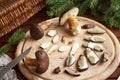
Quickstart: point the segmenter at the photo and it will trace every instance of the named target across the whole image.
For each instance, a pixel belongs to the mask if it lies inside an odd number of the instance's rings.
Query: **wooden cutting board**
[[[104,48],[104,51],[108,52],[109,58],[108,62],[105,63],[101,62],[100,62],[95,65],[93,65],[89,64],[89,66],[88,70],[79,73],[81,74],[81,75],[77,77],[69,75],[63,72],[66,67],[64,66],[65,62],[66,59],[70,50],[69,48],[67,51],[63,52],[62,53],[57,50],[49,56],[50,62],[48,70],[44,73],[40,75],[40,76],[51,79],[52,80],[62,80],[63,78],[66,80],[104,80],[108,78],[115,70],[119,64],[120,55],[119,54],[120,50],[119,46],[119,42],[113,33],[104,26],[101,24],[93,20],[83,17],[77,17],[81,26],[85,25],[83,24],[87,24],[91,23],[102,29],[106,31],[106,33],[97,35],[100,36],[104,38],[105,38],[105,42],[99,44],[102,44]],[[26,43],[25,40],[23,40],[18,44],[16,51],[16,57],[21,54],[21,50],[23,49],[23,51],[32,46],[32,50],[31,51],[26,57],[33,59],[35,59],[35,55],[33,54],[37,51],[36,50],[40,49],[41,42],[42,43],[51,41],[49,42],[53,43],[51,42],[53,38],[54,37],[48,37],[47,35],[48,31],[53,29],[57,31],[57,35],[61,36],[60,37],[59,42],[58,42],[55,44],[51,44],[51,47],[57,44],[58,48],[63,45],[68,45],[69,41],[73,41],[79,43],[80,46],[78,50],[75,54],[76,59],[80,58],[79,57],[79,55],[84,54],[84,52],[85,48],[83,47],[82,46],[83,43],[87,41],[84,40],[85,36],[93,36],[93,35],[86,33],[87,29],[81,29],[81,33],[79,35],[75,36],[71,35],[69,31],[64,28],[66,27],[59,26],[59,22],[58,18],[54,18],[49,20],[53,21],[49,28],[45,30],[45,34],[43,38],[39,40],[35,40],[31,38],[29,31],[26,34]],[[24,65],[22,60],[18,65],[20,70],[25,77],[30,80],[42,80],[42,79],[28,71],[28,70]],[[54,74],[52,73],[55,68],[59,66],[61,68],[61,72],[58,74]],[[62,36],[67,36],[67,41],[66,43],[62,43],[61,40]],[[74,70],[76,70],[76,61],[70,68]],[[96,53],[101,60],[101,58],[102,52],[96,52]],[[35,66],[29,66],[30,69],[34,72],[35,72]],[[46,52],[50,49],[49,48],[45,50]],[[24,44],[24,47],[22,47],[23,45]],[[41,24],[43,23],[38,23]],[[94,34],[95,35],[96,35],[98,34]],[[72,46],[71,44],[70,47]],[[25,42],[25,44],[23,43]]]

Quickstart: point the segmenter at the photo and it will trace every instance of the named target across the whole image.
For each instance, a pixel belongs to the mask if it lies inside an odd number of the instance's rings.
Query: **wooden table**
[[[43,10],[39,12],[35,15],[22,25],[20,27],[24,29],[26,31],[28,31],[31,25],[34,24],[38,23],[47,19],[48,19],[50,18],[46,15],[46,11],[44,8]],[[120,65],[119,65],[115,72],[106,80],[116,80],[120,74]],[[1,38],[0,39],[0,47],[7,43],[8,38],[10,37],[15,30],[6,35]],[[14,56],[17,45],[13,45],[9,50],[7,53],[13,60],[14,58]],[[19,80],[26,80],[26,78],[22,75],[17,66],[15,66],[14,69],[15,69]],[[118,39],[120,43],[120,30],[115,29],[113,28],[109,28],[116,36]],[[95,18],[91,17],[87,15],[83,15],[86,17],[90,18],[99,22],[101,22],[102,16]]]

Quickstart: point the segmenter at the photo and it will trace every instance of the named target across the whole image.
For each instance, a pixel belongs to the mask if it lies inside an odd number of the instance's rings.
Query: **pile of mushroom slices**
[[[57,30],[53,29],[48,30],[46,34],[49,38],[50,36],[50,41],[46,41],[41,43],[40,46],[41,50],[36,51],[35,55],[36,57],[37,62],[35,63],[39,63],[36,66],[36,71],[41,74],[47,71],[48,68],[50,63],[49,62],[49,57],[56,51],[61,52],[61,53],[66,51],[69,52],[69,53],[66,59],[65,64],[65,72],[73,76],[80,76],[80,72],[83,71],[87,70],[89,67],[88,62],[92,65],[93,65],[97,64],[100,60],[100,56],[99,58],[96,52],[101,52],[103,53],[102,57],[102,61],[105,62],[107,62],[109,58],[108,57],[108,53],[103,51],[105,50],[104,49],[101,43],[104,43],[105,41],[105,39],[99,35],[97,35],[97,34],[101,34],[101,35],[105,33],[106,32],[102,29],[92,24],[86,24],[82,26],[80,26],[80,24],[77,18],[77,17],[79,10],[77,7],[72,8],[63,13],[59,18],[59,25],[64,27],[67,22],[68,24],[67,28],[73,36],[77,37],[77,35],[81,32],[81,28],[86,29],[87,33],[91,35],[92,34],[96,34],[95,36],[90,36],[84,37],[85,41],[82,46],[85,48],[84,54],[81,55],[80,53],[78,61],[75,56],[77,52],[80,47],[80,45],[79,43],[74,41],[74,39],[71,41],[69,43],[67,38],[63,33],[62,35],[58,34],[57,35]],[[34,38],[36,40],[41,39],[44,35],[44,31],[41,29],[48,29],[52,22],[49,20],[47,21],[46,21],[42,24],[40,26],[38,25],[33,25],[30,30],[30,33],[33,39]],[[69,68],[77,61],[77,69],[79,71],[76,71]],[[59,66],[52,71],[57,74],[61,71]],[[56,44],[60,42],[61,43],[62,41],[63,45],[58,45]],[[67,40],[68,44],[65,44]],[[41,64],[45,64],[44,66]],[[73,46],[68,46],[71,45]]]

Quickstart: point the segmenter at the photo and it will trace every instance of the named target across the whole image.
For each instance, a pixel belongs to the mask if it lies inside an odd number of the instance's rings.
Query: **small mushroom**
[[[79,71],[83,71],[87,70],[89,66],[88,65],[86,57],[84,55],[80,55],[79,59],[77,65],[78,63],[78,67]]]
[[[75,71],[76,70],[74,70],[67,68],[66,67],[65,72],[71,75],[72,76],[80,76],[80,73]]]
[[[89,48],[86,48],[85,53],[86,56],[90,63],[93,65],[97,64],[99,61],[100,60],[96,53]]]
[[[35,24],[31,26],[30,31],[31,37],[36,40],[41,39],[44,35],[44,31],[39,25]]]
[[[68,10],[62,13],[62,14],[59,19],[59,23],[61,26],[65,24],[66,23],[70,24],[69,25],[69,28],[70,32],[74,35],[78,35],[80,33],[81,29],[79,22],[76,17],[78,15],[79,9],[76,7],[73,8]]]
[[[43,43],[39,46],[43,49],[47,49],[49,46],[50,48],[51,42],[45,42]]]
[[[55,35],[52,41],[54,44],[58,42],[60,37],[58,36],[60,35]]]
[[[40,74],[44,73],[45,71],[46,73],[47,68],[48,70],[49,64],[49,58],[46,52],[42,50],[39,50],[35,52],[36,59],[37,61],[36,72]]]

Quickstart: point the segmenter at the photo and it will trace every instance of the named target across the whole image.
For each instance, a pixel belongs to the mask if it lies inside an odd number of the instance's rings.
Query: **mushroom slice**
[[[74,7],[70,9],[62,13],[62,14],[59,18],[59,23],[60,25],[64,25],[67,21],[69,17],[70,16],[74,16],[75,18],[78,14],[79,10],[77,7]]]
[[[67,68],[66,67],[65,72],[71,75],[72,76],[80,76],[80,73],[75,71],[76,70],[74,70]]]
[[[89,48],[86,48],[85,53],[86,56],[90,63],[93,65],[97,64],[99,62],[99,58],[96,53]]]
[[[97,27],[89,29],[86,31],[91,34],[102,34],[106,32],[106,31],[100,28],[95,28]]]
[[[41,23],[43,24],[37,24],[40,25],[43,30],[44,28],[44,30],[49,28],[52,23],[52,21],[51,20],[47,20],[43,22]]]
[[[106,52],[104,52],[102,57],[102,61],[105,62],[107,62],[109,60],[108,53]]]
[[[103,37],[99,36],[89,36],[85,38],[85,40],[94,42],[99,43],[103,43],[105,40]]]
[[[92,49],[100,52],[104,50],[102,45],[101,44],[89,42],[88,44],[87,42],[83,44],[83,47],[90,48]]]
[[[80,55],[78,62],[78,67],[79,71],[83,71],[88,69],[89,66],[88,65],[86,57],[84,55]]]
[[[67,41],[67,37],[65,36],[66,35],[62,36],[61,42],[65,43]]]
[[[83,29],[87,29],[94,28],[96,26],[92,24],[86,24],[82,26]]]
[[[48,48],[51,44],[51,42],[46,42],[42,43],[40,47],[43,49],[44,49]]]
[[[59,52],[63,52],[69,49],[69,46],[66,46],[65,45],[61,46],[58,50]]]
[[[57,43],[59,40],[59,35],[58,35],[54,36],[54,37],[52,41],[53,43]]]
[[[75,56],[71,55],[66,59],[66,66],[69,67],[73,65],[76,59]]]
[[[53,45],[48,51],[49,56],[50,55],[57,50],[58,46],[59,45]]]
[[[57,30],[49,30],[47,34],[47,35],[51,37],[55,36],[57,32],[55,31]]]
[[[73,55],[76,53],[79,47],[79,43],[74,43],[71,50],[70,54]]]

